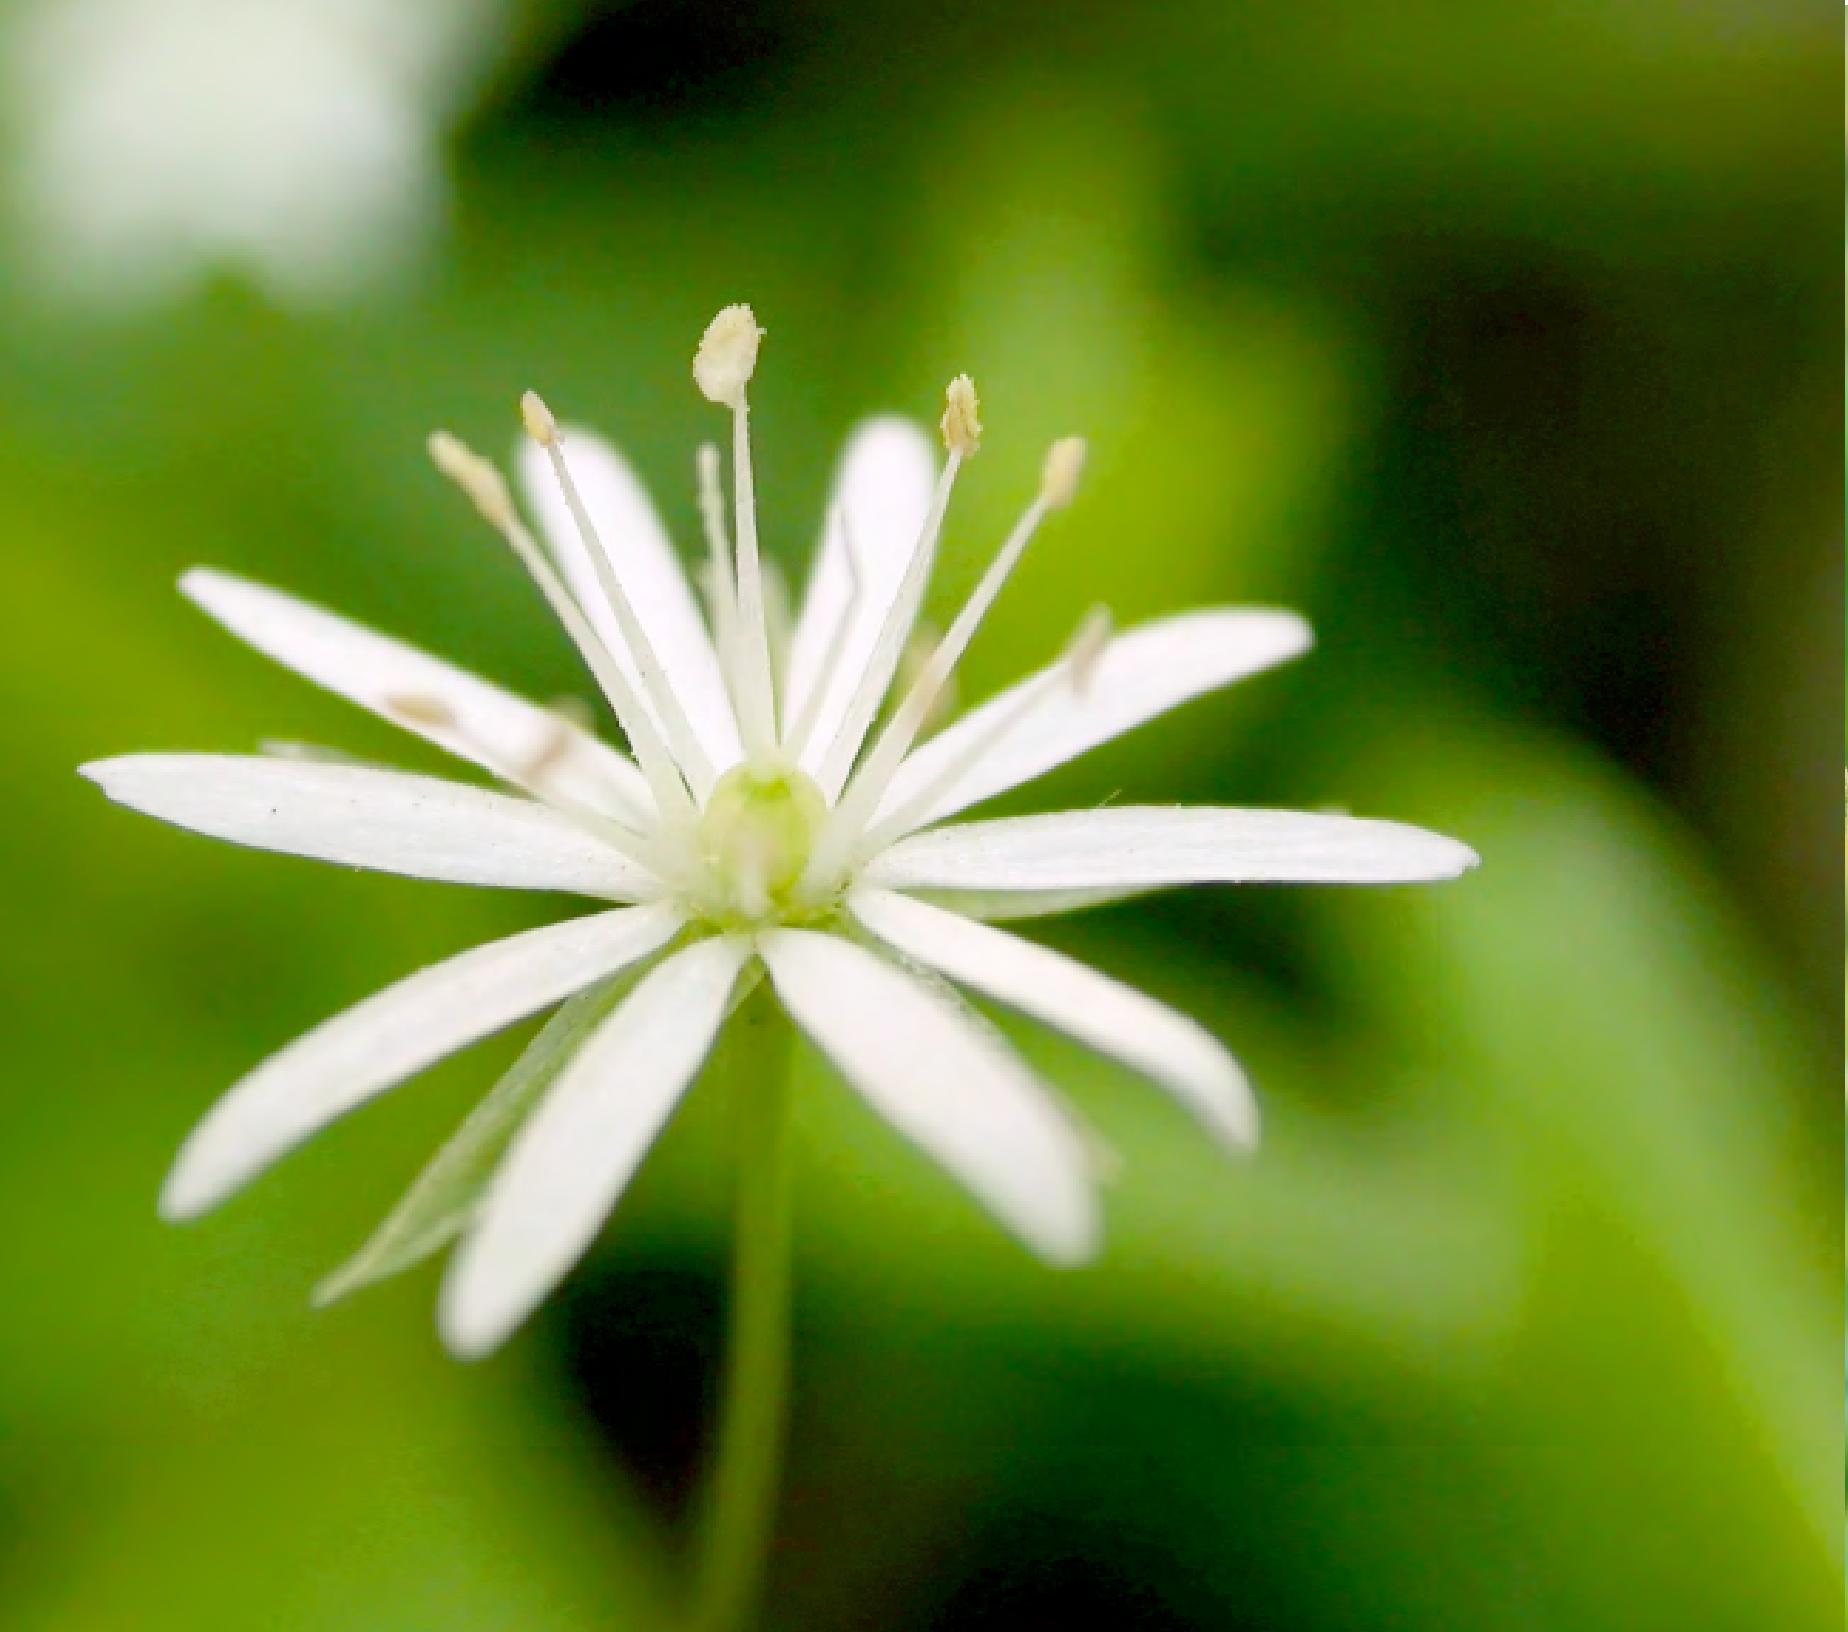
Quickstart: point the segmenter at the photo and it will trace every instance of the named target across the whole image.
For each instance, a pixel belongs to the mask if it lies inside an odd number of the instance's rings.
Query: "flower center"
[[[755,923],[791,912],[793,890],[806,869],[813,843],[825,820],[828,806],[817,784],[803,772],[793,768],[766,773],[746,763],[726,772],[714,787],[699,820],[699,845],[708,883],[700,906],[717,921],[730,924]]]

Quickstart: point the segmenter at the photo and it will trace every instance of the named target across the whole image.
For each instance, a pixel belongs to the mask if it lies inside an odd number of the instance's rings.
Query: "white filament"
[[[757,529],[749,428],[748,401],[741,384],[733,404],[733,469],[736,545],[736,574],[739,644],[743,649],[737,654],[739,723],[749,757],[767,763],[774,759],[777,733],[774,677],[771,665]]]
[[[965,455],[951,446],[922,527],[859,682],[824,758],[816,780],[827,794],[842,786],[895,672],[905,642],[915,622],[954,484]]]
[[[957,615],[943,641],[938,644],[835,807],[815,849],[810,875],[812,883],[826,878],[842,864],[848,849],[866,826],[903,758],[916,740],[936,700],[1050,508],[1043,493],[1033,500]]]

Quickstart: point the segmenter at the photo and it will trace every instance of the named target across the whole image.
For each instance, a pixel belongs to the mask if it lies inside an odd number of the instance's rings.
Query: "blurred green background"
[[[518,1045],[508,1037],[388,1096],[193,1229],[158,1226],[152,1198],[181,1135],[237,1073],[304,1027],[419,963],[543,919],[556,905],[347,874],[207,844],[108,808],[73,768],[103,754],[302,738],[425,764],[405,741],[236,646],[172,593],[183,566],[213,562],[324,601],[540,696],[588,690],[533,594],[421,458],[432,425],[503,448],[523,386],[619,438],[688,537],[693,446],[715,423],[686,376],[693,340],[719,304],[749,298],[770,331],[754,396],[768,548],[801,565],[845,429],[869,411],[931,412],[951,372],[981,381],[989,438],[952,515],[937,594],[954,605],[1026,492],[1049,436],[1087,433],[1095,462],[1081,505],[1020,574],[971,657],[967,695],[1045,657],[1100,598],[1124,621],[1209,600],[1293,604],[1319,627],[1310,659],[1182,713],[1012,799],[1017,810],[1109,796],[1354,807],[1464,836],[1486,865],[1443,890],[1198,892],[1047,925],[1045,935],[1201,1015],[1249,1064],[1268,1106],[1267,1149],[1229,1166],[1152,1090],[1034,1032],[1020,1042],[1123,1153],[1105,1259],[1078,1275],[1043,1272],[804,1057],[796,1422],[768,1622],[809,1631],[1099,1625],[1277,1631],[1840,1628],[1841,1552],[1839,283],[1841,45],[1832,8],[1772,0],[1490,6],[1447,0],[1314,6],[785,0],[591,7],[412,0],[203,0],[33,0],[4,8],[0,269],[0,736],[6,755],[5,1091],[0,1124],[0,1625],[38,1632],[671,1627],[717,1360],[730,1154],[721,1103],[697,1091],[570,1289],[492,1363],[457,1366],[435,1344],[429,1268],[318,1316],[306,1302]]]

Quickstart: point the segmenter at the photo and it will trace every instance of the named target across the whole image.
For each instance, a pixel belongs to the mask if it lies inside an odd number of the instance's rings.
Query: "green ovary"
[[[743,764],[727,772],[715,786],[699,821],[700,846],[710,886],[704,906],[711,915],[722,922],[751,923],[791,915],[790,894],[802,876],[828,808],[814,780],[795,768],[766,775]]]

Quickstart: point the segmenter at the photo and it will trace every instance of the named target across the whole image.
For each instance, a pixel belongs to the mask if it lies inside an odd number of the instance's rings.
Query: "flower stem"
[[[792,1209],[793,1180],[788,1105],[789,1025],[765,985],[747,999],[725,1039],[725,1075],[741,1140],[727,1353],[718,1427],[718,1452],[711,1477],[702,1563],[691,1624],[699,1632],[741,1632],[753,1622],[772,1534],[785,1424],[789,1372]]]

